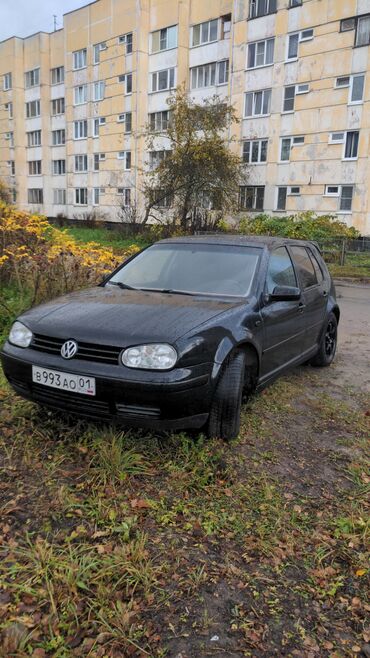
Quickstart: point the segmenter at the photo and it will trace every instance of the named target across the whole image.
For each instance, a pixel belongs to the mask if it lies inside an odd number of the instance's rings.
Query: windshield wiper
[[[147,288],[141,288],[141,290],[145,291],[161,293],[166,294],[173,294],[186,295],[191,296],[198,295],[198,293],[184,291],[173,289],[167,289]]]
[[[121,289],[134,290],[139,290],[139,289],[129,285],[122,282],[108,281],[107,283],[110,285],[114,285],[120,287]]]

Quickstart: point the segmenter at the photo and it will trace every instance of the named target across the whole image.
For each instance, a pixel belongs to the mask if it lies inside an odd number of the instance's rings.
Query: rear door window
[[[290,255],[285,247],[279,247],[272,252],[270,258],[266,282],[267,293],[272,294],[275,287],[282,286],[297,287],[296,277]]]
[[[315,271],[317,279],[319,283],[323,283],[322,282],[324,278],[320,265],[315,255],[310,248],[308,251]]]
[[[293,257],[294,262],[298,271],[300,281],[303,289],[306,289],[313,286],[318,284],[317,274],[316,273],[311,259],[306,249],[306,248],[298,246],[292,246],[291,250]]]

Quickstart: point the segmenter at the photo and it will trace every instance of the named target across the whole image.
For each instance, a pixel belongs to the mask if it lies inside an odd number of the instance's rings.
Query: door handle
[[[302,314],[303,313],[305,308],[306,308],[306,305],[301,302],[298,306],[297,309],[300,314]]]
[[[323,294],[323,297],[327,297],[328,295],[328,293],[325,289],[322,294]]]

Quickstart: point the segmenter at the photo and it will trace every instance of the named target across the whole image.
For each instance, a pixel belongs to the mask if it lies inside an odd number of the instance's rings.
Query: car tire
[[[222,371],[219,378],[212,403],[207,428],[207,434],[209,438],[220,438],[226,441],[230,441],[238,436],[240,427],[240,417],[244,383],[245,378],[246,356],[244,352],[240,350],[235,350],[228,358],[222,367]]]
[[[335,356],[337,344],[337,325],[338,327],[337,319],[334,313],[330,313],[326,321],[325,327],[317,354],[311,359],[311,365],[315,367],[325,367],[330,366]]]

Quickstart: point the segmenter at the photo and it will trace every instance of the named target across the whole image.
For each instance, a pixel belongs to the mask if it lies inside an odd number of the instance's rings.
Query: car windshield
[[[154,245],[141,253],[111,277],[107,283],[129,288],[141,289],[166,292],[179,292],[185,294],[200,294],[224,296],[246,296],[250,293],[262,249],[253,247],[216,244],[163,243]]]

